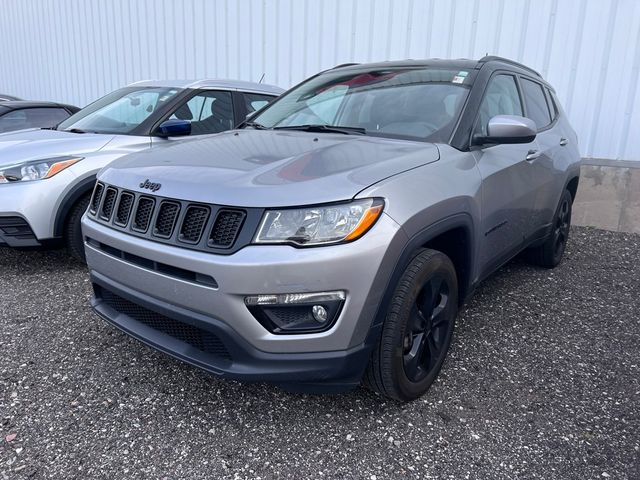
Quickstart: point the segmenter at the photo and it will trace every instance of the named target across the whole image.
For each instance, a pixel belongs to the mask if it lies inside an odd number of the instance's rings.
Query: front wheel
[[[449,348],[451,341],[458,308],[458,286],[455,268],[450,259],[444,254],[438,251],[426,249],[419,252],[407,267],[396,288],[385,319],[380,340],[373,352],[364,377],[364,385],[381,394],[399,401],[408,401],[418,398],[427,391],[439,373]]]
[[[91,193],[89,193],[80,198],[73,206],[68,216],[65,228],[65,240],[68,251],[74,258],[83,263],[86,263],[86,259],[85,254],[83,238],[81,228],[81,219],[89,204]]]

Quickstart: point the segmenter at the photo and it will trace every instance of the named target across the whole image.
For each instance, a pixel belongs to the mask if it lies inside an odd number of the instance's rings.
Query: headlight
[[[370,198],[352,201],[347,203],[278,210],[269,210],[265,212],[255,239],[254,243],[289,243],[301,246],[309,246],[329,244],[354,240],[358,238],[368,231],[381,214],[383,207],[383,200]]]
[[[65,156],[59,157],[29,161],[4,167],[0,167],[0,183],[7,183],[37,180],[49,178],[81,160],[82,157]]]

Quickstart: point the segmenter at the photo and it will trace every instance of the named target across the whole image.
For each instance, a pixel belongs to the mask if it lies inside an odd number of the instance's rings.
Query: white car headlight
[[[83,157],[67,156],[35,160],[7,166],[4,167],[0,166],[0,184],[18,182],[38,180],[44,179],[52,177],[63,170],[80,161]]]
[[[266,210],[254,241],[256,243],[287,243],[302,246],[309,246],[322,245],[354,240],[366,233],[379,217],[383,209],[383,200],[369,198],[351,201],[345,203],[276,210]]]

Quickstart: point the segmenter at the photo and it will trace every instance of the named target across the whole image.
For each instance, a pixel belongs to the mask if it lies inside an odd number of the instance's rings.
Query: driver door
[[[536,198],[535,188],[531,180],[531,166],[527,158],[529,152],[537,150],[536,141],[526,144],[503,144],[484,147],[474,152],[482,179],[482,217],[481,232],[483,240],[480,250],[480,259],[482,276],[487,275],[518,252],[531,228],[531,220]],[[524,110],[515,75],[499,73],[493,76],[490,80],[480,107],[473,133],[486,136],[488,123],[491,118],[497,115],[524,115]]]

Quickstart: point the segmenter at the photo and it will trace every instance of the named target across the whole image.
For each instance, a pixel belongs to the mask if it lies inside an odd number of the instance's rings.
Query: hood
[[[0,134],[0,165],[7,165],[24,161],[67,155],[79,155],[94,152],[102,148],[113,139],[114,135],[84,133],[80,134],[54,130],[31,129]]]
[[[162,185],[155,193],[160,196],[214,204],[253,207],[271,207],[313,204],[351,199],[364,188],[398,173],[438,160],[438,148],[428,143],[366,136],[286,131],[263,131],[247,129],[227,132],[205,139],[193,139],[177,144],[128,155],[112,163],[101,172],[99,179],[107,183],[136,191],[146,191],[139,186],[146,181]]]

